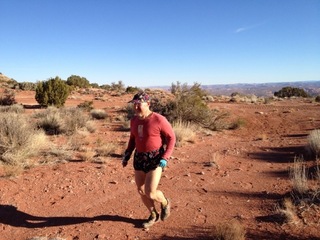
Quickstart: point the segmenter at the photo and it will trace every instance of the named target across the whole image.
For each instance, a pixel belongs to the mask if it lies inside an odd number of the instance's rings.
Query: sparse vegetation
[[[36,84],[31,82],[20,82],[22,83],[18,83],[18,85],[19,89],[23,90],[27,90],[32,91],[36,90]]]
[[[76,107],[83,109],[87,111],[91,111],[93,108],[93,101],[85,101],[82,103],[78,104],[78,106]]]
[[[7,106],[11,105],[16,104],[15,95],[14,91],[10,90],[7,90],[7,89],[2,93],[0,93],[0,106]]]
[[[303,157],[301,156],[299,157],[295,157],[294,162],[293,168],[291,169],[290,170],[290,176],[292,181],[293,191],[302,195],[302,194],[306,193],[308,189],[308,185],[306,168]]]
[[[44,132],[39,130],[36,130],[33,126],[25,117],[20,114],[13,113],[9,112],[10,113],[2,113],[0,116],[0,161],[4,163],[9,165],[20,166],[24,168],[32,165],[31,157],[39,153],[42,149],[48,145]]]
[[[0,111],[1,113],[6,112],[22,113],[24,112],[24,109],[22,105],[18,104],[13,104],[15,105],[5,106],[0,106]]]
[[[276,210],[283,218],[283,222],[296,225],[300,223],[304,223],[309,225],[318,223],[317,216],[320,209],[320,177],[320,170],[318,161],[316,160],[313,168],[315,172],[311,175],[308,171],[307,164],[304,160],[302,156],[298,157],[295,157],[293,166],[290,170],[290,176],[292,184],[292,189],[284,198],[277,207]],[[308,178],[308,176],[313,176],[313,179]]]
[[[320,129],[316,129],[312,131],[311,131],[308,137],[308,146],[307,146],[309,151],[313,156],[318,157],[320,156]]]
[[[45,130],[48,134],[52,135],[59,134],[65,134],[70,135],[74,134],[78,130],[87,127],[87,123],[89,120],[89,116],[84,113],[81,109],[77,108],[63,108],[59,109],[54,107],[50,107],[46,109],[46,110],[36,114],[34,116],[37,120],[37,126]]]
[[[245,240],[245,237],[246,233],[244,228],[240,222],[236,220],[232,220],[229,222],[222,223],[217,226],[216,225],[215,231],[213,235],[214,239],[219,240]]]
[[[92,118],[97,119],[106,119],[108,115],[107,114],[105,110],[101,109],[92,109],[90,112],[90,113],[92,117]]]

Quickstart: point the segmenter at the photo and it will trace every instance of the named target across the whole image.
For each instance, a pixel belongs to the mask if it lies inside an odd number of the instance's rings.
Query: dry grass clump
[[[13,104],[15,105],[5,106],[0,106],[0,111],[1,113],[6,112],[22,113],[24,112],[24,108],[23,105],[19,104]]]
[[[290,176],[292,183],[292,190],[286,196],[282,202],[277,208],[277,212],[283,217],[285,223],[293,224],[297,224],[302,222],[309,225],[312,224],[318,224],[319,220],[318,216],[320,209],[320,177],[320,170],[317,160],[316,162],[316,166],[311,168],[307,168],[307,164],[302,157],[295,157],[293,166],[290,170]],[[314,169],[315,172],[311,175],[307,170]],[[308,176],[312,176],[313,174],[314,178],[308,178]]]
[[[14,91],[6,89],[5,88],[4,92],[0,93],[0,105],[5,106],[7,106],[11,105],[16,104],[15,95]]]
[[[11,165],[20,166],[23,168],[31,165],[30,158],[31,157],[36,155],[48,145],[47,139],[43,131],[35,129],[32,123],[29,122],[26,117],[20,114],[12,113],[2,113],[0,116],[0,160],[6,164]]]
[[[84,131],[78,131],[78,132],[74,134],[71,136],[69,136],[67,144],[68,148],[73,151],[80,151],[84,152],[87,151],[87,147],[90,143],[88,139],[87,138],[88,132]]]
[[[114,143],[110,142],[105,144],[104,144],[98,147],[96,150],[98,156],[102,156],[106,157],[110,156],[116,152],[117,148],[117,147]]]
[[[307,146],[311,154],[312,154],[317,157],[318,156],[320,156],[320,129],[316,129],[312,131],[311,131],[308,137],[308,146]]]
[[[229,129],[233,129],[232,130],[238,129],[246,125],[246,121],[243,119],[239,118],[234,121],[235,122],[230,123]]]
[[[291,182],[292,180],[293,191],[297,193],[302,194],[306,193],[308,190],[308,183],[306,167],[304,163],[304,160],[302,156],[300,157],[295,157],[294,160],[293,168],[290,169],[290,173],[289,171]]]
[[[105,110],[101,109],[92,109],[90,112],[90,113],[92,117],[92,118],[97,119],[106,119],[108,115],[107,114]]]
[[[280,206],[277,207],[276,210],[283,218],[285,223],[294,224],[295,224],[299,223],[299,219],[297,215],[296,208],[296,206],[295,206],[290,198],[285,198]]]
[[[240,222],[236,220],[232,220],[229,222],[227,222],[220,224],[219,225],[215,227],[214,238],[214,239],[219,240],[245,240],[246,231]]]
[[[197,127],[194,125],[190,123],[181,121],[174,121],[172,125],[176,138],[176,145],[180,146],[187,142],[193,143],[195,142],[196,134]]]
[[[89,120],[89,116],[82,111],[81,109],[77,108],[61,108],[59,109],[55,107],[49,107],[44,111],[40,112],[35,115],[37,122],[38,127],[44,129],[47,133],[52,135],[61,134],[72,135],[78,130],[86,127]]]
[[[78,154],[78,157],[80,161],[89,162],[93,162],[95,157],[96,157],[96,152],[93,150],[86,149],[88,150],[83,152],[82,152]]]

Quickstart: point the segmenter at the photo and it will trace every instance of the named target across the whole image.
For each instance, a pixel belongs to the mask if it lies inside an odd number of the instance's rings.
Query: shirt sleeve
[[[163,117],[161,123],[161,133],[164,138],[165,138],[166,144],[166,149],[162,157],[163,158],[167,160],[170,158],[174,149],[175,144],[176,140],[175,134],[171,125],[165,117]]]
[[[125,152],[130,154],[131,155],[135,148],[135,138],[132,132],[130,132],[130,135],[127,148]],[[132,128],[133,120],[131,120],[130,124],[131,126],[131,130]]]

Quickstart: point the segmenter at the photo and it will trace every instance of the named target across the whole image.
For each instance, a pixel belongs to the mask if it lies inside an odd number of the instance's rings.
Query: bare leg
[[[157,167],[155,170],[151,171],[146,174],[145,183],[145,195],[150,199],[152,199],[154,205],[154,201],[161,203],[166,203],[166,199],[164,196],[163,192],[157,189],[161,178],[162,173],[162,169],[161,167]]]
[[[146,196],[145,191],[145,187],[146,173],[145,173],[142,171],[135,171],[135,180],[137,187],[139,193],[142,200],[142,201],[149,211],[151,214],[154,209],[155,211],[155,208],[154,201],[148,197]]]

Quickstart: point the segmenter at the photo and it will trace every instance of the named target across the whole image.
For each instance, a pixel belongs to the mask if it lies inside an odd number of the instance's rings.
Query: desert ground
[[[161,180],[160,188],[172,201],[172,215],[165,221],[158,223],[147,231],[141,229],[141,223],[148,215],[135,188],[132,159],[126,169],[121,166],[121,155],[126,146],[129,135],[129,131],[119,131],[119,123],[115,121],[95,120],[98,130],[87,137],[92,141],[99,139],[104,142],[115,142],[119,147],[118,152],[101,163],[89,161],[66,161],[62,159],[56,162],[37,165],[15,176],[0,178],[0,240],[22,240],[36,238],[50,239],[83,240],[128,239],[132,240],[147,239],[185,240],[190,239],[213,239],[215,227],[236,220],[244,227],[247,239],[320,239],[319,224],[320,211],[318,207],[314,212],[318,215],[312,217],[307,221],[299,221],[295,223],[282,222],[276,210],[279,203],[292,188],[289,172],[295,157],[304,153],[308,135],[311,130],[320,128],[320,105],[308,100],[298,98],[261,104],[226,102],[211,102],[210,107],[229,112],[232,118],[240,118],[245,123],[239,129],[213,132],[198,131],[195,142],[176,147]],[[79,94],[68,98],[66,106],[75,106],[86,100],[93,101],[94,108],[104,109],[112,119],[116,118],[119,109],[125,107],[133,95],[108,96],[102,101],[89,94],[83,95]],[[19,91],[16,95],[17,102],[29,106],[37,105],[32,91]],[[32,113],[40,110],[29,107],[25,113]]]

